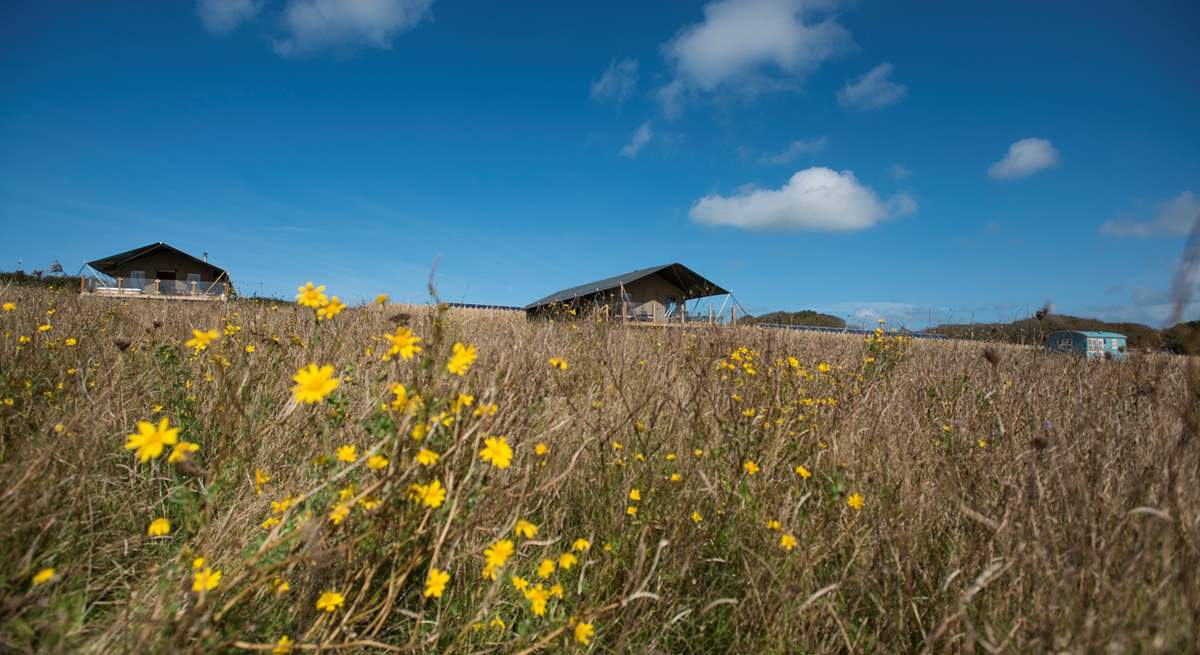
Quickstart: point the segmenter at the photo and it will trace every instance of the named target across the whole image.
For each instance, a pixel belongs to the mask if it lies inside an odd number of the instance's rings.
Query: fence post
[[[736,305],[731,308],[731,324],[736,325],[737,320]]]
[[[192,280],[191,285],[191,292],[190,290],[191,295],[196,295],[196,282]]]
[[[122,276],[117,278],[118,284],[118,290],[122,290],[123,288],[123,280]]]
[[[155,294],[157,295],[161,295],[161,282],[160,280],[156,278],[155,281]]]
[[[85,278],[84,276],[80,276],[80,292],[82,295],[85,291]]]

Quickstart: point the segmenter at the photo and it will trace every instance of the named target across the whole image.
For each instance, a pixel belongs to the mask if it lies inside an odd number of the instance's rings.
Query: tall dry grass
[[[589,321],[528,323],[520,315],[398,306],[353,308],[324,323],[299,306],[82,300],[70,292],[9,288],[0,300],[17,305],[0,318],[0,650],[23,652],[269,652],[285,634],[296,652],[529,652],[539,650],[614,652],[1180,652],[1196,650],[1200,622],[1200,371],[1180,357],[1133,354],[1126,363],[1080,361],[1024,348],[735,329],[635,329]],[[201,445],[190,461],[168,466],[165,456],[141,464],[123,445],[138,421],[162,418],[182,427],[181,438]],[[296,406],[290,389],[295,371],[311,362],[334,365],[343,382],[321,405]],[[413,361],[382,361],[385,334],[406,323],[425,341]],[[507,537],[517,549],[495,582],[483,578],[485,547]],[[511,467],[499,470],[479,458],[485,437],[503,435],[515,450]],[[563,588],[540,617],[510,579]],[[455,341],[477,345],[479,358],[461,379],[445,370]],[[436,479],[449,491],[434,509],[410,499],[410,485]],[[416,441],[412,429],[445,412],[460,393],[475,402]],[[200,354],[183,346],[193,327],[230,331]],[[223,575],[215,590],[192,592],[195,557]],[[396,381],[425,400],[408,411],[388,407]],[[422,594],[431,565],[452,575],[440,598]],[[580,563],[540,578],[538,564],[575,551]],[[338,591],[346,601],[333,613],[314,606],[322,591]],[[169,536],[147,536],[150,521],[169,518]],[[347,443],[357,446],[355,462],[340,462],[333,453]],[[432,467],[413,462],[420,447],[441,455]],[[539,527],[532,539],[512,534],[522,518]],[[328,520],[338,503],[353,503],[341,524]],[[372,452],[389,457],[386,470],[365,466]],[[586,646],[574,636],[582,622],[595,630]],[[301,499],[281,515],[271,505],[285,498]],[[31,576],[50,566],[50,581],[33,586]],[[550,367],[551,356],[567,360],[566,371]],[[495,415],[473,412],[494,402]],[[256,486],[256,468],[271,478]]]

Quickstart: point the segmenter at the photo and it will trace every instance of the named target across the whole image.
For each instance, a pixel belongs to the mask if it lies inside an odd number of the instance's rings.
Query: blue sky
[[[33,2],[0,7],[0,176],[0,269],[47,267],[56,258],[73,274],[83,262],[154,241],[167,242],[226,267],[243,292],[290,296],[310,278],[350,301],[388,292],[396,300],[420,301],[433,262],[444,299],[520,305],[562,288],[632,269],[679,260],[727,288],[751,311],[817,309],[865,321],[880,315],[896,323],[1011,320],[1049,300],[1059,312],[1158,323],[1168,314],[1166,294],[1191,221],[1200,208],[1200,4],[1162,3],[902,3],[874,0],[720,0],[711,2],[507,3],[440,0],[205,0],[201,2]],[[1200,318],[1196,302],[1184,318]]]

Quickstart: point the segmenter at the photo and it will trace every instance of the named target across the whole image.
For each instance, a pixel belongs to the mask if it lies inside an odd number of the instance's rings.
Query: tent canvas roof
[[[87,265],[107,275],[112,275],[122,265],[130,261],[161,250],[170,252],[192,260],[212,270],[214,280],[223,276],[228,277],[226,271],[205,261],[162,242],[159,242],[88,262]]]
[[[567,301],[597,293],[614,290],[637,280],[654,275],[658,275],[683,290],[685,299],[697,298],[728,293],[727,291],[678,262],[637,270],[562,290],[549,295],[525,306],[527,310],[557,302]]]

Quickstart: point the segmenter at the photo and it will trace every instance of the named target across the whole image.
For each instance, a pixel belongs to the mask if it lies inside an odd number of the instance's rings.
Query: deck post
[[[196,295],[196,282],[192,280],[191,285],[191,289],[190,291],[191,295]]]
[[[736,325],[737,320],[737,316],[736,305],[731,307],[731,324]]]
[[[118,290],[124,289],[123,288],[123,280],[122,276],[117,278],[118,284]]]
[[[157,295],[161,295],[161,284],[160,280],[156,278],[155,281],[155,294]]]
[[[711,306],[712,305],[709,305],[708,310],[708,322],[710,325],[714,323],[713,314],[713,310]]]
[[[82,295],[85,291],[85,278],[84,276],[80,276],[80,292]]]

